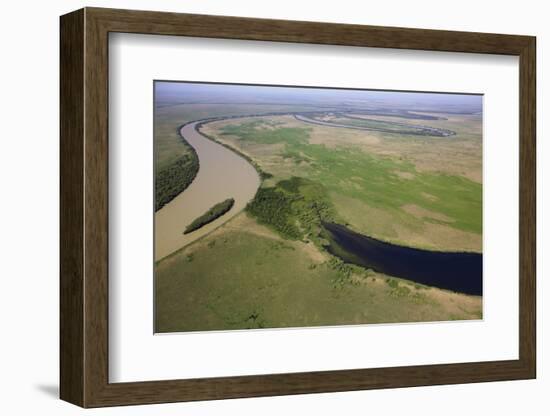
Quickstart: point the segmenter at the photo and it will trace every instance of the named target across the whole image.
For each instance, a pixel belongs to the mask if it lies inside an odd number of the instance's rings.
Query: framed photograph
[[[61,16],[61,381],[60,398],[83,407],[92,407],[525,379],[536,377],[535,288],[535,37],[91,8]]]

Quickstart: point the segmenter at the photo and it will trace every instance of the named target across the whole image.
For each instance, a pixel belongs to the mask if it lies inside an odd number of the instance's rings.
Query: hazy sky
[[[362,107],[398,107],[410,109],[419,109],[423,108],[460,111],[482,111],[482,95],[405,92],[362,90],[350,90],[318,88],[286,87],[226,84],[194,83],[155,81],[155,100],[157,104],[168,103],[262,103],[324,105],[329,106],[342,105]]]

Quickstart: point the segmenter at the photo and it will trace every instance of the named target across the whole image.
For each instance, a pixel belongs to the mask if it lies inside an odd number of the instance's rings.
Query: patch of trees
[[[155,181],[155,211],[159,210],[187,188],[192,182],[198,173],[199,167],[199,162],[198,157],[194,149],[189,146],[190,152],[179,157],[168,166],[156,172]]]
[[[299,177],[291,177],[290,179],[280,181],[273,187],[260,188],[255,197],[246,207],[247,211],[256,218],[258,222],[269,226],[287,239],[297,239],[306,240],[311,238],[315,240],[318,236],[322,221],[333,221],[334,217],[333,207],[328,198],[325,188],[319,183]]]
[[[284,237],[291,239],[300,239],[301,233],[296,224],[292,209],[292,203],[296,198],[275,187],[268,188],[260,188],[257,193],[254,199],[247,205],[246,210],[257,219],[259,223],[272,227]]]
[[[198,229],[220,217],[230,210],[233,206],[235,201],[232,197],[217,204],[212,207],[204,214],[197,218],[186,227],[184,234],[187,234]]]
[[[296,194],[300,193],[300,187],[311,182],[299,177],[294,176],[289,179],[278,181],[277,186],[289,193]]]

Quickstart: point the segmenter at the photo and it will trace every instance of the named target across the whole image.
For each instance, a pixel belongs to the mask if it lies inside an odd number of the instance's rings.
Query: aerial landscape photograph
[[[482,193],[483,95],[471,94],[214,83],[158,80],[154,82],[154,289],[155,333],[240,330],[378,324],[477,320],[483,319]]]

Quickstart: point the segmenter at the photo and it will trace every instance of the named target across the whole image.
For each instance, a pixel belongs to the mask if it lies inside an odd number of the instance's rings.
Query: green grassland
[[[434,140],[434,138],[383,133],[376,135],[380,140],[378,144],[369,147],[365,150],[373,154],[390,154],[411,161],[418,171],[450,174],[464,177],[478,183],[482,183],[482,118],[478,115],[445,115],[447,119],[443,120],[406,120],[406,124],[417,125],[422,125],[454,131],[457,134],[449,138]],[[369,116],[369,118],[385,121],[395,121],[396,117]]]
[[[374,119],[361,119],[355,118],[337,117],[329,121],[331,122],[360,127],[364,127],[376,129],[382,129],[395,130],[398,132],[404,130],[403,127],[394,122],[386,121],[382,121]]]
[[[241,140],[248,142],[253,142],[263,144],[272,144],[281,143],[291,148],[295,145],[302,144],[307,144],[308,136],[308,129],[304,128],[298,128],[278,127],[275,123],[261,119],[249,121],[244,123],[229,125],[222,129],[221,134],[226,135],[237,136]],[[275,129],[266,128],[275,126]]]
[[[386,276],[345,264],[335,259],[322,261],[308,255],[309,245],[301,242],[294,242],[248,232],[253,226],[241,227],[237,230],[230,228],[233,220],[216,232],[159,263],[156,269],[156,288],[155,292],[156,316],[155,328],[157,332],[191,331],[352,324],[425,321],[457,319],[476,319],[481,317],[481,299],[423,287],[397,279],[388,280]]]
[[[426,244],[418,244],[400,237],[393,227],[380,228],[377,218],[372,218],[371,227],[364,217],[366,211],[360,208],[366,205],[371,208],[371,212],[381,212],[397,226],[403,226],[415,233],[422,233],[427,223],[466,233],[481,236],[482,228],[482,185],[463,176],[434,172],[419,172],[412,162],[400,157],[382,156],[366,152],[356,146],[340,146],[330,148],[322,144],[309,144],[308,139],[311,127],[295,127],[265,128],[260,120],[236,122],[221,129],[219,137],[229,136],[237,138],[233,143],[250,153],[250,143],[271,145],[282,144],[278,156],[285,161],[290,160],[300,168],[294,170],[284,169],[280,173],[273,164],[269,165],[261,158],[253,159],[265,170],[275,176],[268,184],[278,186],[278,182],[288,178],[289,173],[305,178],[323,188],[330,197],[332,205],[338,208],[342,205],[341,201],[353,201],[357,203],[358,210],[344,209],[341,216],[350,227],[366,234],[386,240],[412,246],[422,246],[442,250],[462,249],[460,246],[438,246]],[[411,206],[425,215],[419,215],[403,210],[403,206]],[[285,215],[285,210],[281,209],[271,215]],[[267,191],[258,192],[258,197],[264,197]],[[453,139],[432,138],[431,141]]]

